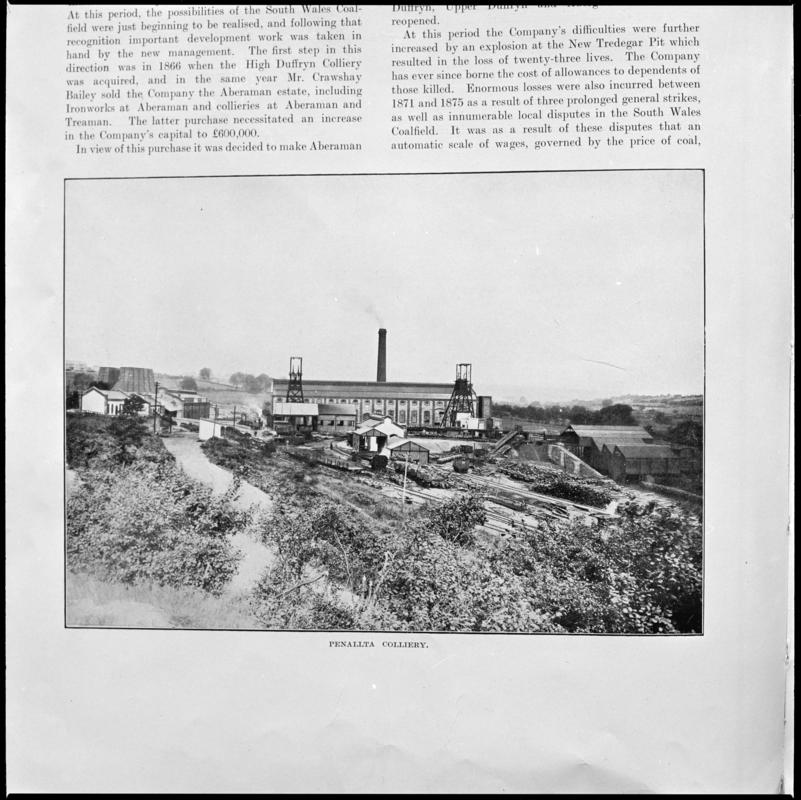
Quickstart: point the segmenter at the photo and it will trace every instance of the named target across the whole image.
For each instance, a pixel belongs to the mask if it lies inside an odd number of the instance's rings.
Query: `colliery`
[[[352,406],[357,426],[370,416],[388,417],[398,424],[412,428],[436,428],[441,436],[447,428],[472,431],[475,435],[492,430],[491,412],[493,400],[488,396],[476,396],[472,384],[471,365],[458,364],[456,383],[430,383],[407,381],[387,381],[387,329],[379,328],[375,381],[311,380],[303,377],[296,364],[290,364],[290,379],[275,379],[274,384],[273,415],[285,416],[289,409],[275,407],[287,402],[297,402]],[[303,409],[303,416],[308,416],[308,409]],[[460,374],[466,368],[467,374]]]

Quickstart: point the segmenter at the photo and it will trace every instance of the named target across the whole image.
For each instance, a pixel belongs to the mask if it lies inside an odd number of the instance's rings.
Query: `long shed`
[[[622,481],[634,479],[638,480],[646,476],[664,476],[680,474],[680,456],[674,449],[666,445],[650,444],[617,444],[610,449],[606,444],[603,451],[608,454],[609,474],[615,481]]]

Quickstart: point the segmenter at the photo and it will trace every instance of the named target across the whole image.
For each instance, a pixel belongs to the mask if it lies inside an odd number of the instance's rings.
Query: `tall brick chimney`
[[[387,332],[385,328],[380,328],[378,332],[378,348],[377,371],[377,382],[386,382],[386,336]]]

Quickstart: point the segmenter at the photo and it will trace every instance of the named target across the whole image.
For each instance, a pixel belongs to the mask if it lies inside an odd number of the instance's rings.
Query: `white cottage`
[[[87,412],[108,415],[115,415],[121,412],[124,402],[128,398],[128,394],[124,392],[115,390],[103,390],[96,387],[91,387],[81,395],[81,410]]]

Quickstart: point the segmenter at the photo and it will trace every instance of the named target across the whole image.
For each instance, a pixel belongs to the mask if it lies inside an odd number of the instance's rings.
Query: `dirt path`
[[[198,481],[211,487],[215,494],[223,494],[230,486],[234,478],[230,472],[210,462],[200,447],[200,443],[194,434],[187,435],[174,435],[163,439],[166,448],[175,457],[176,461],[188,475]],[[232,579],[228,591],[234,594],[248,591],[275,557],[267,547],[242,533],[231,537],[232,544],[244,554],[238,572]],[[246,510],[255,505],[265,510],[269,510],[273,504],[269,495],[244,481],[233,504],[240,510]]]

